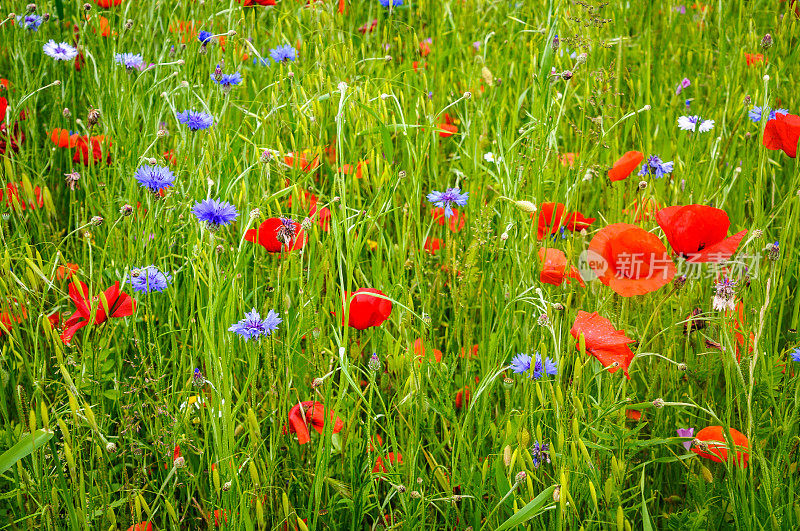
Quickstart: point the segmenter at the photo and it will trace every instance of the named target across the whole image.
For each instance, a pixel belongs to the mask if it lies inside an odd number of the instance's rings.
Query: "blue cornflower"
[[[545,463],[551,463],[551,460],[549,452],[549,443],[541,443],[541,444],[537,441],[535,441],[532,450],[531,455],[533,464],[535,468],[538,468],[540,464]]]
[[[213,33],[208,31],[202,30],[198,32],[198,39],[201,43],[205,45],[208,44],[213,36]]]
[[[535,363],[532,365],[533,369],[531,376],[534,379],[538,379],[546,375],[550,375],[552,376],[557,375],[557,365],[548,357],[542,358],[538,351],[535,355]]]
[[[286,61],[295,61],[296,57],[296,50],[290,45],[282,45],[270,50],[270,56],[275,63],[280,63]]]
[[[796,347],[790,354],[792,361],[796,362],[800,362],[800,347]]]
[[[141,68],[144,64],[144,60],[141,54],[123,53],[119,54],[115,54],[114,59],[116,63],[124,66],[128,69]]]
[[[522,353],[518,354],[511,360],[510,367],[514,373],[523,373],[529,370],[531,366],[532,359],[529,355]]]
[[[433,191],[427,195],[427,199],[437,207],[443,207],[445,218],[450,218],[453,214],[452,205],[465,206],[468,199],[468,193],[460,194],[460,188],[456,187],[457,188],[448,188],[445,192]]]
[[[233,86],[238,85],[242,82],[242,75],[238,72],[231,74],[222,74],[218,76],[211,74],[212,81],[220,85],[222,89],[226,92],[230,90]]]
[[[661,178],[673,171],[674,167],[674,161],[664,162],[657,155],[651,155],[643,165],[638,174],[640,176],[644,176],[648,174],[654,175],[657,178]]]
[[[262,319],[258,311],[254,308],[251,312],[245,314],[245,318],[230,327],[228,330],[237,334],[243,337],[245,341],[252,339],[257,339],[263,335],[271,335],[278,327],[282,320],[274,310],[270,310],[265,318]]]
[[[142,165],[137,170],[134,176],[141,186],[148,188],[154,193],[157,193],[164,189],[173,185],[175,177],[170,169],[164,166]]]
[[[388,9],[394,7],[398,7],[403,5],[403,0],[379,0],[379,1],[382,6],[383,7]]]
[[[190,110],[186,110],[181,113],[177,113],[177,118],[179,122],[185,125],[194,131],[210,128],[213,124],[213,117],[209,114]]]
[[[160,271],[156,266],[152,265],[132,270],[130,274],[130,280],[132,288],[137,292],[150,293],[154,291],[161,292],[168,287],[172,280],[171,275]]]
[[[17,17],[17,25],[32,32],[37,31],[39,27],[43,22],[43,17],[38,15],[32,14]]]
[[[747,113],[752,122],[757,123],[761,121],[763,109],[759,106],[755,106]],[[770,110],[769,112],[768,121],[776,118],[776,114],[788,114],[788,109],[777,109],[775,110]]]
[[[56,60],[65,61],[73,60],[78,54],[78,49],[66,43],[57,43],[52,39],[43,45],[43,52],[50,57]]]
[[[211,229],[217,229],[222,226],[230,224],[238,217],[238,213],[234,206],[225,201],[220,201],[213,199],[208,199],[196,203],[192,211],[199,221],[206,222]]]
[[[269,58],[264,57],[260,59],[258,57],[254,57],[253,60],[253,65],[254,65],[270,66],[271,64]]]

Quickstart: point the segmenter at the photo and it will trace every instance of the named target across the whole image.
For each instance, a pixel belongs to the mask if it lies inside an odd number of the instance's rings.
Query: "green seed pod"
[[[296,517],[297,522],[297,526],[299,530],[300,531],[309,531],[309,529],[303,520],[298,517]]]
[[[70,445],[65,441],[63,448],[64,452],[64,456],[67,462],[67,463],[73,483],[76,481],[75,463],[73,454]]]
[[[617,527],[618,531],[624,531],[625,528],[624,523],[625,522],[624,513],[621,505],[618,505],[616,515],[616,519]]]
[[[574,439],[578,439],[580,438],[579,425],[577,418],[573,417],[571,423],[572,431],[572,435]]]
[[[43,426],[44,428],[49,430],[49,412],[46,405],[43,400],[40,404],[40,409]]]
[[[212,477],[213,483],[217,496],[221,495],[220,494],[220,478],[219,474],[218,467],[214,467],[212,471]]]
[[[592,466],[592,461],[587,449],[582,439],[578,439],[578,445],[581,452],[586,462],[587,466]]]
[[[259,529],[263,529],[266,528],[266,524],[264,512],[262,503],[259,497],[256,501],[256,515],[257,521],[259,525]]]
[[[260,485],[259,477],[257,468],[253,460],[251,459],[248,466],[250,478],[254,486],[257,487]]]
[[[37,420],[36,416],[35,409],[31,409],[29,412],[29,425],[30,433],[34,434],[37,430]]]
[[[599,511],[598,499],[597,496],[596,489],[593,482],[589,480],[589,485],[590,493],[594,509],[596,512]]]
[[[53,514],[58,514],[60,505],[58,493],[58,490],[54,485],[51,490],[51,505]]]
[[[89,424],[94,431],[99,431],[96,421],[95,415],[88,404],[84,402],[84,414]]]
[[[282,491],[281,494],[282,508],[283,506],[284,513],[288,521],[289,517],[290,519],[291,512],[290,514],[290,509],[288,497],[285,491]]]
[[[582,402],[578,396],[574,396],[573,399],[573,403],[578,413],[577,417],[584,418],[586,417],[583,407]]]
[[[248,424],[251,431],[251,438],[260,439],[261,435],[256,416],[254,411],[250,407],[247,414]]]
[[[110,521],[113,528],[114,527],[115,528],[117,523],[115,514],[112,507],[109,507],[107,513],[107,517]]]
[[[168,499],[164,499],[164,503],[167,511],[173,523],[173,524],[177,525],[179,521],[178,518],[177,514],[173,506]]]
[[[57,423],[61,431],[63,439],[66,444],[71,444],[71,439],[69,431],[66,425],[62,419],[59,416],[57,419]]]
[[[69,405],[73,418],[73,422],[77,422],[77,416],[78,404],[77,400],[73,394],[68,390],[67,393],[68,393]]]

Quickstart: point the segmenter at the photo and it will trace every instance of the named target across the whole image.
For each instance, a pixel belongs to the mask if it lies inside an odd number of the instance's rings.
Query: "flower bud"
[[[762,39],[761,42],[761,46],[763,50],[766,50],[770,48],[773,44],[773,39],[770,33],[766,33]]]

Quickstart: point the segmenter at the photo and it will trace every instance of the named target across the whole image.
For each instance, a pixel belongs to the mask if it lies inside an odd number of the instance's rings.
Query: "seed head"
[[[132,215],[134,209],[131,205],[126,203],[120,207],[120,214],[125,217]]]
[[[108,442],[106,445],[106,451],[109,453],[116,453],[117,449],[117,445],[113,442]]]
[[[101,117],[101,112],[97,109],[90,109],[87,115],[87,121],[90,127],[96,125]]]
[[[103,218],[100,216],[95,216],[91,218],[90,223],[95,226],[100,226],[103,222]]]
[[[654,399],[652,403],[655,408],[659,409],[664,407],[664,400],[660,398]]]

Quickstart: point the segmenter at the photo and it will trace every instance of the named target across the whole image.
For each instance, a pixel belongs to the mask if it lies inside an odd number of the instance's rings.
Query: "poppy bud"
[[[407,489],[406,488],[404,485],[400,484],[401,485],[396,485],[395,488],[397,489],[398,493],[402,494],[406,492]]]
[[[33,13],[36,11],[37,7],[35,3],[31,3],[26,6],[27,13]]]
[[[91,4],[87,3],[86,2],[83,6],[83,9],[88,12],[89,11],[90,11],[92,7]]]
[[[688,368],[687,364],[683,363],[679,363],[677,367],[680,371],[684,372],[688,370]]]
[[[506,232],[504,232],[500,235],[500,239],[503,241],[504,241],[508,240],[509,236],[510,235]]]
[[[472,93],[470,91],[466,91],[465,93],[464,91],[463,97],[466,99],[470,99],[472,97]]]
[[[232,482],[230,481],[226,481],[222,486],[222,490],[226,492],[227,492],[231,489],[232,485]]]
[[[127,30],[133,29],[132,28],[134,23],[132,19],[128,19],[125,23],[124,25],[124,29]],[[174,52],[174,46],[170,49]]]
[[[643,180],[638,183],[638,189],[641,191],[645,190],[647,188],[648,184],[648,182]]]

